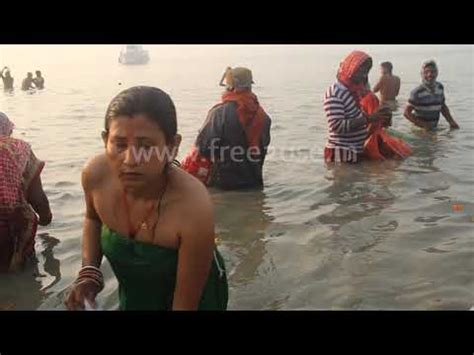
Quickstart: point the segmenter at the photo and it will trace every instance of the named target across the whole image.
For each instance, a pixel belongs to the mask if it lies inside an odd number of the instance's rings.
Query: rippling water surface
[[[22,273],[0,277],[0,304],[15,309],[61,309],[65,290],[73,280],[80,266],[81,227],[84,209],[79,173],[87,159],[103,150],[100,137],[105,109],[111,98],[122,88],[140,84],[157,86],[170,93],[177,107],[180,133],[184,136],[180,157],[188,150],[208,110],[219,98],[218,80],[225,66],[243,65],[252,68],[256,84],[254,90],[273,120],[271,148],[279,151],[269,156],[264,169],[265,187],[262,192],[211,192],[216,206],[217,229],[230,278],[230,309],[469,309],[474,303],[474,247],[473,243],[474,203],[473,46],[149,46],[152,62],[145,66],[120,66],[117,62],[118,46],[0,46],[0,64],[10,66],[18,88],[26,72],[41,69],[46,79],[46,91],[26,95],[18,89],[12,94],[0,94],[0,110],[6,112],[18,127],[14,135],[30,142],[36,155],[47,162],[42,179],[54,212],[54,222],[46,228],[40,228],[36,245],[38,264]],[[414,154],[404,162],[365,163],[355,166],[329,169],[323,164],[322,154],[326,133],[326,121],[322,106],[323,93],[334,79],[338,63],[345,54],[356,48],[367,50],[377,64],[390,59],[402,81],[399,110],[394,114],[393,127],[413,145]],[[451,132],[442,118],[438,132],[424,133],[411,127],[401,115],[411,89],[418,85],[420,63],[429,58],[437,59],[451,112],[462,128]],[[106,287],[98,299],[105,309],[117,308],[117,282],[105,262]],[[370,76],[372,84],[378,77],[376,66]],[[463,211],[453,211],[452,204],[462,204]]]

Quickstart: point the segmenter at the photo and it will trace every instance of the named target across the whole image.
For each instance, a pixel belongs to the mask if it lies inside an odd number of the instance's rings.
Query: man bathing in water
[[[8,67],[4,67],[1,73],[0,74],[1,79],[2,77],[4,88],[4,90],[12,90],[13,88],[14,79],[11,75],[10,71]]]
[[[21,89],[24,91],[30,90],[35,88],[34,83],[33,75],[31,72],[27,72],[27,77],[23,80]]]
[[[431,60],[424,63],[421,70],[422,84],[413,90],[410,95],[409,101],[404,113],[405,118],[417,126],[428,129],[433,129],[437,127],[439,119],[441,113],[449,123],[451,129],[459,129],[459,125],[455,122],[445,101],[444,88],[442,84],[436,80],[438,73],[437,64]]]
[[[42,77],[41,71],[38,70],[35,72],[36,76],[33,80],[33,82],[37,89],[41,90],[44,89],[44,77]]]
[[[381,65],[381,76],[378,82],[374,87],[373,92],[375,93],[380,92],[380,98],[381,103],[390,103],[395,101],[399,93],[401,82],[399,77],[392,74],[393,69],[393,65],[389,62],[382,62]]]

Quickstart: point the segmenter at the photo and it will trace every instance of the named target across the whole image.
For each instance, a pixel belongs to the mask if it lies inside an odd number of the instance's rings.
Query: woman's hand
[[[39,221],[38,224],[42,226],[46,226],[50,224],[52,220],[53,217],[51,211],[49,210],[47,214],[44,214],[40,215]],[[49,206],[48,207],[49,209]]]
[[[66,307],[70,310],[85,310],[85,303],[86,299],[95,309],[96,305],[95,298],[100,291],[99,286],[92,281],[85,280],[78,284],[74,284],[71,289],[66,299],[65,303]]]
[[[392,116],[390,113],[390,116],[386,116],[382,118],[382,123],[383,127],[390,127],[392,124]]]
[[[380,106],[376,111],[371,114],[368,118],[369,123],[375,122],[378,121],[382,121],[383,126],[387,126],[391,125],[392,112],[388,106]]]

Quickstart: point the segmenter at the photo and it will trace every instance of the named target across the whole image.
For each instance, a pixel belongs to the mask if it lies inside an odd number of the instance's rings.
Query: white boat
[[[149,55],[148,51],[144,49],[141,45],[127,45],[125,48],[121,50],[119,58],[119,63],[127,65],[140,64],[145,64],[149,62]]]

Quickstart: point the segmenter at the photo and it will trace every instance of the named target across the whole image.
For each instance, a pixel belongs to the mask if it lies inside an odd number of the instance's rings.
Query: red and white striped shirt
[[[364,115],[352,94],[341,82],[338,81],[329,87],[324,97],[324,108],[328,121],[328,140],[325,148],[340,150],[344,151],[344,154],[348,153],[362,154],[364,147],[364,143],[368,134],[367,126],[357,127],[355,130],[351,128],[350,121],[364,116]]]

